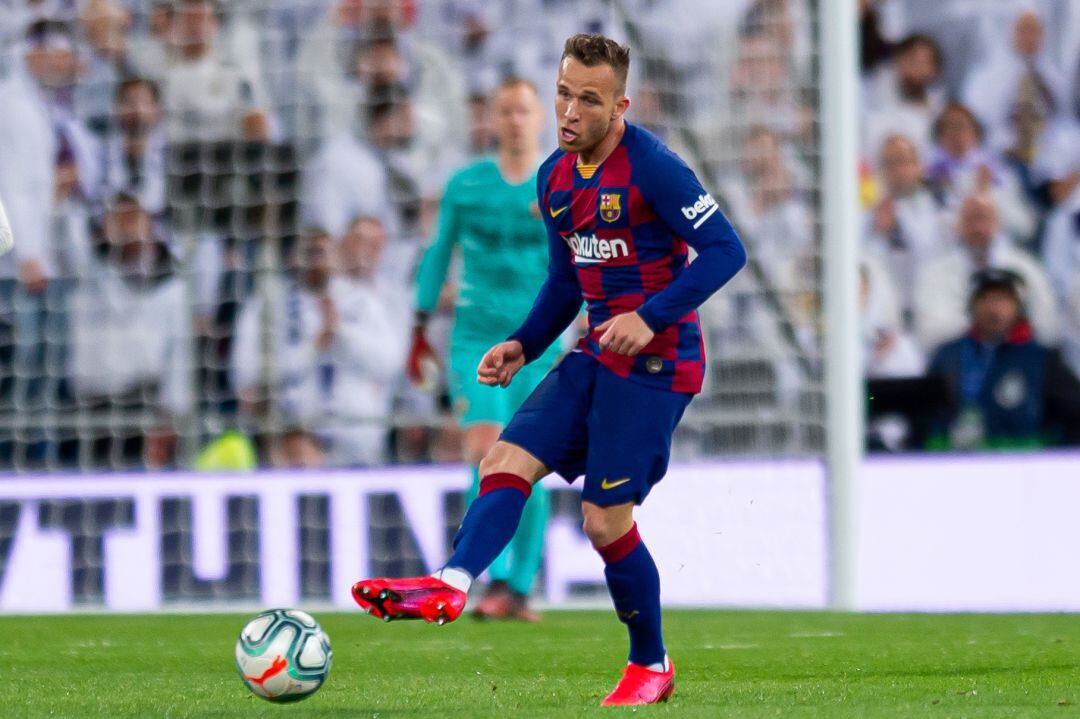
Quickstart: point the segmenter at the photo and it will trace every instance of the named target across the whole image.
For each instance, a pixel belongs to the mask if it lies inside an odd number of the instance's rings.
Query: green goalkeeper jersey
[[[435,237],[425,253],[418,272],[417,308],[431,313],[435,308],[456,245],[460,246],[462,265],[458,290],[453,344],[477,343],[490,345],[503,340],[517,328],[526,316],[547,274],[548,242],[544,225],[538,213],[535,170],[523,183],[512,185],[505,181],[494,158],[485,158],[466,167],[451,177],[441,203]]]

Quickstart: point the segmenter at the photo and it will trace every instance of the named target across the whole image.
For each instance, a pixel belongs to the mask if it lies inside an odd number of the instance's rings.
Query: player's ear
[[[616,120],[622,116],[629,109],[631,102],[630,97],[623,95],[617,99],[611,118],[612,121]]]

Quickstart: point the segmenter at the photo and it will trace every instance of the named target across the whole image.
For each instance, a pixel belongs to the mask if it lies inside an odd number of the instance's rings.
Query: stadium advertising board
[[[280,473],[228,476],[182,474],[0,479],[0,612],[54,612],[83,608],[134,611],[228,605],[262,606],[331,605],[352,609],[349,586],[363,576],[429,571],[442,561],[461,515],[467,474],[458,467],[423,467],[350,472]],[[1080,506],[1080,454],[872,459],[864,464],[859,481],[857,605],[868,611],[1080,611],[1080,577],[1072,570],[1080,543],[1075,507]],[[643,533],[663,575],[663,600],[667,605],[821,607],[827,604],[827,529],[823,472],[817,461],[677,464],[639,512]],[[542,591],[548,601],[559,603],[582,596],[604,597],[602,565],[581,531],[577,490],[552,480],[554,513],[548,532]]]
[[[435,569],[445,556],[462,510],[467,472],[454,466],[344,472],[195,475],[182,474],[20,478],[0,480],[0,610],[23,612],[67,611],[79,608],[139,611],[217,603],[283,606],[325,602],[352,609],[349,587],[363,576]],[[817,607],[825,602],[824,500],[821,467],[813,462],[683,464],[675,467],[639,514],[650,548],[664,577],[664,601],[672,605]],[[546,598],[558,603],[587,592],[604,593],[602,565],[581,530],[577,490],[550,479],[555,495],[542,582]]]

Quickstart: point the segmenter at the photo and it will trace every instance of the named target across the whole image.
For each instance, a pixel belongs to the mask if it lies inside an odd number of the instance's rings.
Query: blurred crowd
[[[15,251],[0,259],[0,468],[71,468],[314,466],[459,459],[458,433],[438,389],[411,387],[404,376],[418,256],[430,236],[444,184],[462,164],[492,151],[488,93],[510,74],[532,80],[548,101],[564,39],[579,30],[603,32],[632,45],[631,115],[692,161],[739,228],[751,251],[751,266],[702,310],[714,367],[686,425],[705,415],[715,430],[699,435],[704,451],[723,451],[733,437],[756,451],[804,451],[820,444],[820,296],[816,182],[819,128],[812,8],[805,0],[0,0],[0,194],[15,234]],[[1055,424],[1073,408],[1066,386],[1080,364],[1080,7],[1067,0],[883,0],[862,3],[862,195],[866,211],[862,268],[867,375],[878,383],[873,442],[893,449],[994,441],[984,416],[997,411],[1024,441],[1067,441]],[[1004,344],[1025,350],[1015,361],[995,339],[952,351],[949,344],[980,335],[974,290],[1016,296],[1016,316]],[[432,330],[445,343],[452,317],[452,290]],[[921,394],[953,399],[912,410],[900,399]],[[1009,270],[1009,276],[972,282],[978,270]],[[991,407],[999,395],[1023,395],[1022,400]],[[1034,383],[1053,380],[1050,402]],[[757,427],[768,444],[744,442]],[[941,392],[928,378],[949,375]]]
[[[1066,0],[998,0],[974,3],[951,0],[865,0],[861,3],[862,71],[861,195],[864,203],[862,277],[863,329],[866,374],[870,378],[871,446],[893,449],[916,447],[963,449],[1033,447],[1080,442],[1080,209],[1080,4]]]

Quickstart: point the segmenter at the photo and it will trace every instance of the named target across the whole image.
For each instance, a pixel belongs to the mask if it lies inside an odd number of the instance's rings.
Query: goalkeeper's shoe
[[[352,593],[355,600],[367,613],[386,621],[401,619],[422,619],[428,623],[443,624],[455,620],[465,608],[467,594],[434,577],[424,576],[419,577],[398,579],[382,578],[362,580],[352,586]]]
[[[668,658],[668,671],[655,671],[641,665],[630,663],[624,668],[622,677],[612,692],[604,700],[600,706],[625,706],[664,703],[674,694],[675,684],[675,670],[673,662]]]

